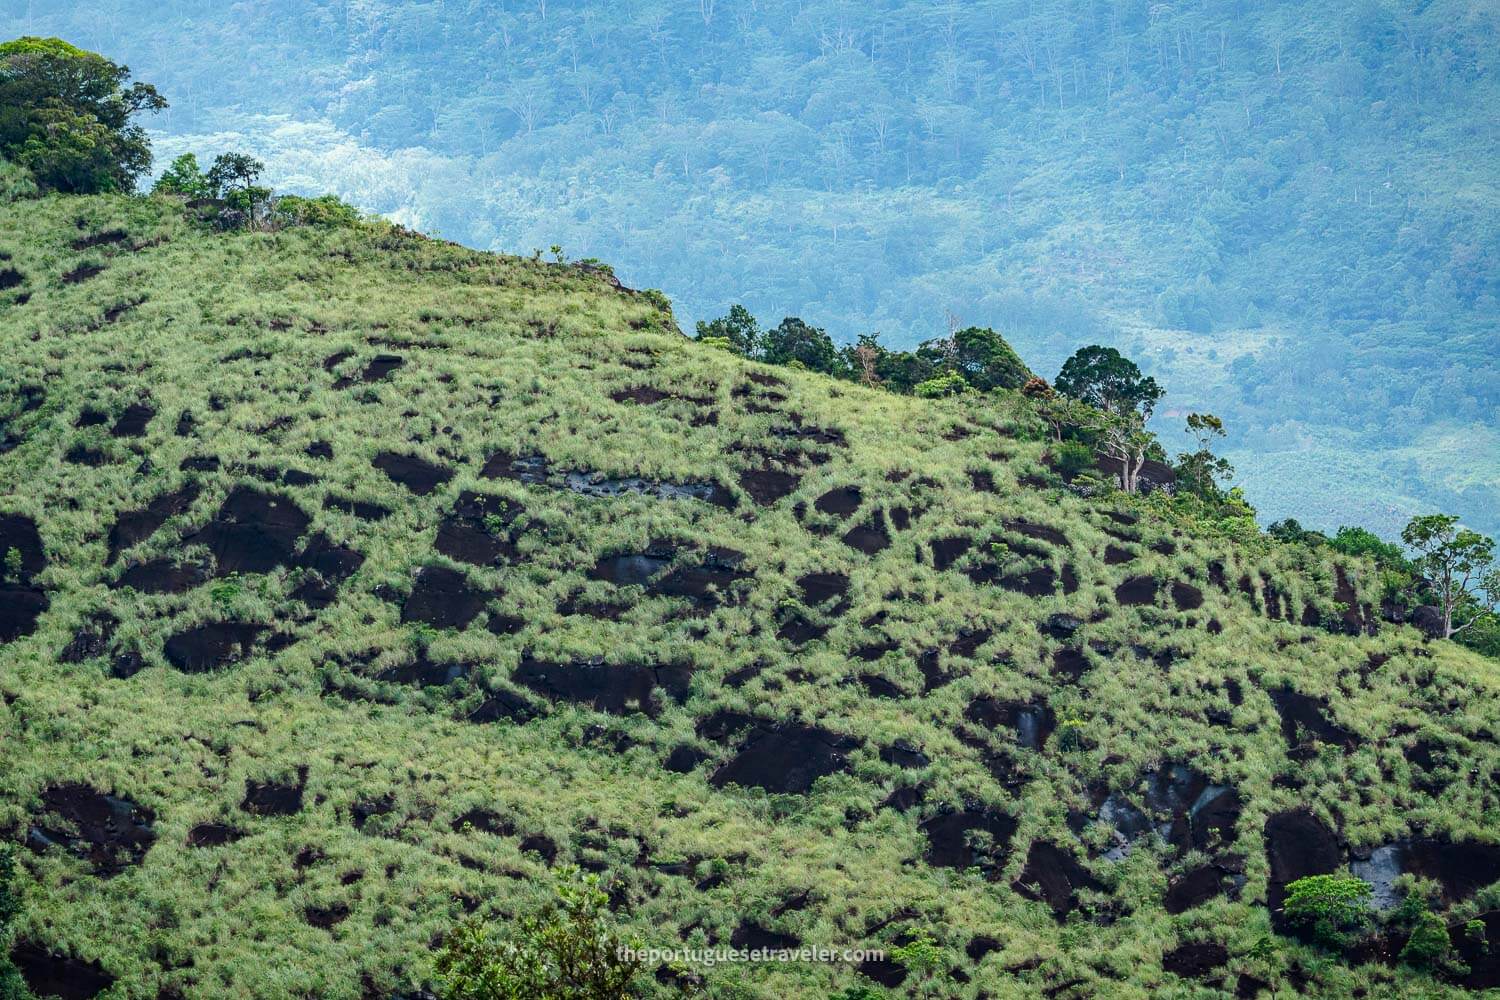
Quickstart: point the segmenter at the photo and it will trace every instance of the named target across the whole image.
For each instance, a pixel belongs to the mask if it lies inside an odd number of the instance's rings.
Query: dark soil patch
[[[403,605],[401,618],[403,622],[421,621],[438,628],[464,629],[478,616],[489,596],[471,588],[464,574],[450,568],[439,566],[427,566],[418,570],[415,585]]]
[[[297,779],[292,782],[246,780],[246,793],[239,807],[243,810],[257,816],[278,816],[293,815],[301,811],[308,770],[306,765],[298,768]]]
[[[515,832],[514,824],[509,820],[490,810],[479,808],[473,808],[454,819],[449,827],[455,832],[463,832],[475,830],[497,836],[512,836]]]
[[[1085,867],[1069,853],[1053,844],[1039,841],[1032,844],[1025,866],[1012,886],[1018,893],[1027,898],[1046,903],[1051,909],[1055,918],[1061,920],[1079,905],[1077,892],[1082,889],[1098,891],[1102,888]]]
[[[1318,817],[1304,807],[1275,813],[1267,819],[1264,829],[1265,848],[1270,870],[1268,879],[1267,902],[1274,923],[1284,927],[1281,909],[1286,897],[1286,886],[1297,879],[1313,875],[1334,873],[1343,866],[1344,855],[1339,839]]]
[[[169,663],[177,669],[186,673],[200,673],[215,670],[241,660],[250,654],[257,638],[267,630],[266,626],[233,622],[219,622],[205,625],[172,635],[164,643],[164,652]]]
[[[877,512],[866,522],[851,529],[840,538],[843,543],[867,555],[874,555],[890,546],[892,540]]]
[[[973,658],[978,649],[993,636],[993,632],[988,629],[970,629],[966,628],[960,630],[957,636],[944,647],[950,654],[966,658]]]
[[[325,371],[330,372],[345,361],[353,356],[353,352],[345,350],[330,355],[323,360],[322,365]]]
[[[1104,561],[1106,565],[1121,565],[1132,561],[1137,557],[1131,552],[1121,547],[1112,544],[1106,546],[1104,553]]]
[[[246,836],[245,832],[228,824],[211,822],[197,825],[189,831],[185,845],[191,848],[201,848],[221,846],[235,842]]]
[[[337,497],[331,495],[325,498],[323,505],[325,509],[345,512],[365,521],[379,521],[391,516],[392,510],[376,503]]]
[[[879,753],[879,758],[882,762],[906,769],[914,769],[927,767],[931,762],[931,758],[918,748],[907,742],[898,740],[889,746],[882,748]]]
[[[295,564],[306,572],[291,596],[315,609],[321,609],[329,605],[336,596],[337,588],[363,565],[364,556],[353,549],[333,543],[327,536],[320,532],[308,539],[301,554],[297,558]]]
[[[968,473],[973,489],[978,492],[999,493],[992,472],[988,470],[969,470]]]
[[[518,845],[521,852],[537,854],[549,865],[553,863],[559,851],[554,841],[545,835],[537,834],[531,834],[521,839]]]
[[[738,600],[734,585],[751,578],[752,574],[742,569],[744,554],[727,548],[716,547],[709,550],[698,564],[678,566],[649,585],[646,590],[654,596],[683,599],[690,601],[702,610],[710,610],[725,600]]]
[[[563,663],[545,662],[524,657],[511,676],[512,682],[526,687],[551,700],[586,705],[598,711],[619,715],[642,712],[653,718],[662,710],[655,692],[663,690],[679,703],[687,697],[693,670],[690,666],[613,665],[598,661]]]
[[[1341,748],[1346,753],[1352,752],[1361,742],[1356,735],[1333,722],[1326,715],[1326,703],[1285,686],[1269,693],[1280,717],[1283,736],[1296,759],[1302,759],[1316,755],[1316,748],[1303,738],[1304,733],[1310,735],[1314,741],[1330,744]]]
[[[770,726],[757,726],[741,745],[736,755],[715,771],[709,780],[712,785],[721,788],[730,784],[763,788],[771,792],[799,794],[808,792],[817,778],[849,769],[848,752],[859,744],[854,740],[819,727],[796,724],[781,724]]]
[[[814,508],[824,514],[843,517],[853,514],[861,505],[863,498],[861,488],[854,486],[833,488],[814,501]]]
[[[156,839],[153,811],[120,796],[103,793],[83,784],[66,783],[45,788],[41,796],[43,813],[34,820],[27,837],[27,843],[34,851],[57,845],[90,863],[95,874],[105,877],[117,875],[128,866],[139,864]]]
[[[1005,854],[1017,826],[1015,818],[977,806],[973,806],[960,811],[941,813],[922,822],[919,828],[929,841],[924,856],[929,865],[962,871],[976,867],[992,880],[999,877]]]
[[[361,374],[360,378],[362,382],[367,384],[376,382],[386,378],[392,373],[405,365],[405,359],[398,355],[382,354],[375,357],[369,362]]]
[[[1483,939],[1477,939],[1461,933],[1452,933],[1452,938],[1457,948],[1459,957],[1470,969],[1459,981],[1462,985],[1475,991],[1500,987],[1500,948],[1496,944],[1500,939],[1500,911],[1490,911],[1479,918],[1484,928]]]
[[[71,464],[94,468],[101,467],[109,463],[110,459],[108,454],[80,443],[73,446],[63,455],[64,461]]]
[[[797,474],[766,468],[742,471],[738,478],[741,487],[758,506],[770,506],[792,493],[800,483],[801,477]]]
[[[143,403],[137,403],[127,406],[110,430],[111,436],[117,438],[143,437],[150,422],[156,414],[155,408]]]
[[[435,662],[430,659],[426,648],[420,648],[413,660],[407,663],[385,669],[376,676],[376,680],[415,686],[421,688],[449,685],[465,676],[471,669],[469,664],[450,662]]]
[[[60,1000],[90,1000],[111,987],[116,980],[99,963],[54,953],[43,946],[27,942],[19,942],[11,952],[11,958],[31,994],[39,998],[56,998]]]
[[[524,509],[521,505],[497,496],[490,496],[467,490],[461,493],[452,511],[440,524],[434,546],[438,552],[455,560],[478,566],[492,566],[511,561],[517,557],[515,536],[508,529]]]
[[[1184,978],[1204,978],[1225,965],[1228,960],[1228,952],[1224,945],[1213,942],[1183,944],[1164,954],[1162,958],[1162,970]]]
[[[74,422],[74,428],[82,428],[102,425],[109,422],[108,413],[89,407],[84,407]]]
[[[965,719],[991,730],[1000,729],[1011,731],[1017,743],[1029,749],[1039,750],[1056,727],[1055,714],[1046,703],[1003,702],[988,696],[982,696],[973,701],[966,710]]]
[[[1157,581],[1153,577],[1141,575],[1130,578],[1118,586],[1115,591],[1116,602],[1123,606],[1151,605],[1155,603],[1158,587]]]
[[[633,403],[643,405],[652,405],[667,399],[675,398],[674,394],[651,386],[635,386],[624,389],[613,391],[610,398],[617,403]]]
[[[505,720],[523,724],[536,716],[537,712],[534,706],[521,696],[508,691],[495,691],[489,693],[485,699],[472,711],[465,716],[466,721],[483,724]]]
[[[103,265],[85,261],[62,275],[61,280],[64,285],[80,284],[97,276],[106,269]]]
[[[1368,604],[1360,605],[1357,592],[1344,567],[1336,565],[1336,583],[1333,600],[1343,605],[1345,609],[1341,615],[1342,630],[1348,635],[1375,634],[1375,621],[1372,607]]]
[[[1171,596],[1178,610],[1183,611],[1195,610],[1203,605],[1203,595],[1200,589],[1190,584],[1179,581],[1173,583],[1170,590]]]
[[[388,451],[378,453],[372,464],[394,481],[421,497],[431,494],[452,478],[454,474],[453,470],[412,455],[405,455]]]
[[[334,458],[334,453],[331,444],[325,441],[315,441],[306,446],[304,453],[310,457],[325,460],[330,460]]]
[[[25,279],[23,274],[17,270],[11,267],[0,268],[0,290],[7,290],[15,288],[23,284]]]
[[[205,545],[214,556],[215,575],[221,577],[237,573],[256,574],[269,572],[278,567],[293,565],[297,560],[295,546],[311,522],[310,517],[288,498],[248,487],[237,487],[228,496],[213,519],[202,529],[184,539],[186,545]]]
[[[973,542],[971,538],[963,536],[955,536],[932,540],[930,544],[934,568],[940,571],[948,569],[966,554],[972,546]]]
[[[1170,914],[1176,915],[1201,905],[1211,899],[1231,892],[1235,889],[1231,873],[1218,864],[1207,864],[1194,869],[1171,881],[1164,897],[1164,909]]]
[[[130,588],[142,593],[165,594],[182,593],[195,588],[208,580],[209,576],[204,566],[196,562],[180,562],[170,558],[161,558],[131,566],[125,570],[117,580],[110,584],[112,589]]]

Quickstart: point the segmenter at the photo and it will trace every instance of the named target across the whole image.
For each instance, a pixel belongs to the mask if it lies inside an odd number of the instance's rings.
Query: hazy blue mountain
[[[560,244],[570,256],[606,258],[628,284],[663,287],[688,322],[743,302],[768,321],[797,314],[845,339],[872,330],[901,345],[943,333],[956,321],[995,326],[1047,375],[1081,342],[1117,344],[1170,387],[1162,430],[1189,409],[1213,409],[1230,424],[1233,457],[1263,514],[1329,527],[1360,521],[1387,532],[1417,509],[1451,508],[1485,531],[1500,531],[1500,116],[1500,25],[1494,5],[1465,2],[1144,2],[741,0],[595,3],[350,0],[239,3],[12,0],[0,15],[0,34],[53,33],[121,57],[174,103],[156,123],[158,156],[244,147],[268,160],[271,181],[288,190],[335,191],[370,209],[473,246],[524,251]]]

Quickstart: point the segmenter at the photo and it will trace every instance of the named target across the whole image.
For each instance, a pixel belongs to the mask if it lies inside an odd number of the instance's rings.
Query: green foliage
[[[905,985],[917,995],[927,995],[929,990],[936,988],[938,982],[947,979],[946,970],[948,959],[947,950],[937,945],[932,936],[924,932],[917,935],[913,940],[890,951],[891,959],[908,970],[909,978]]]
[[[29,996],[19,973],[9,959],[13,923],[20,910],[21,899],[15,887],[16,864],[13,845],[0,843],[0,1000],[27,1000]]]
[[[265,169],[262,162],[247,154],[232,152],[217,155],[206,176],[207,182],[215,197],[226,197],[236,191],[248,193],[256,189],[256,182]]]
[[[1316,940],[1331,947],[1343,947],[1368,924],[1370,917],[1369,903],[1371,892],[1370,884],[1356,877],[1332,875],[1313,875],[1294,881],[1287,886],[1283,912],[1290,923],[1306,928]]]
[[[765,332],[761,341],[761,359],[768,363],[785,365],[799,361],[807,370],[825,373],[834,373],[839,365],[839,356],[830,337],[823,329],[813,327],[796,317],[787,317],[774,328]]]
[[[913,387],[913,394],[920,398],[934,399],[957,395],[970,391],[971,387],[964,376],[955,371],[923,381]]]
[[[1415,516],[1402,531],[1402,541],[1414,552],[1413,563],[1417,571],[1430,580],[1442,615],[1445,637],[1494,622],[1500,601],[1500,570],[1495,563],[1495,544],[1493,540],[1460,526],[1458,516],[1445,514]]]
[[[987,391],[999,388],[1020,389],[1033,375],[1009,344],[993,330],[987,328],[969,327],[956,333],[948,340],[925,343],[922,348],[940,356],[941,362],[947,364],[964,376],[968,384],[981,391]]]
[[[26,37],[0,45],[0,153],[26,169],[43,189],[74,193],[88,193],[127,190],[150,168],[151,156],[146,133],[131,120],[142,112],[157,112],[168,106],[152,86],[139,82],[128,85],[129,69],[55,38]]]
[[[215,193],[213,185],[201,170],[196,155],[192,153],[185,153],[174,159],[167,169],[156,181],[152,189],[152,193],[180,196],[192,199],[213,197]]]
[[[1416,919],[1407,941],[1400,953],[1400,960],[1420,967],[1431,968],[1441,964],[1449,955],[1452,947],[1449,933],[1445,922],[1440,915],[1424,909]]]
[[[729,347],[737,353],[747,357],[760,357],[762,332],[755,317],[743,305],[735,304],[727,315],[709,322],[699,321],[696,326],[696,338],[700,341],[720,340],[726,342]]]
[[[1114,415],[1137,413],[1148,419],[1164,392],[1153,377],[1144,376],[1136,364],[1123,356],[1114,348],[1091,345],[1077,350],[1065,363],[1054,383],[1055,391],[1085,403],[1102,412]]]
[[[1066,480],[1071,480],[1082,473],[1092,470],[1096,467],[1096,456],[1093,448],[1084,442],[1073,440],[1069,440],[1053,446],[1051,450],[1053,467]]]
[[[1212,444],[1217,439],[1222,439],[1225,433],[1222,421],[1212,414],[1190,413],[1186,419],[1187,432],[1196,440],[1198,447],[1194,452],[1178,454],[1175,468],[1178,489],[1193,493],[1206,500],[1214,501],[1222,496],[1223,482],[1233,476],[1233,465],[1226,459],[1213,453]]]
[[[272,224],[278,227],[291,226],[351,227],[361,223],[362,215],[359,210],[330,194],[312,198],[288,195],[283,195],[274,200],[272,211]]]
[[[36,196],[39,192],[36,182],[30,171],[21,165],[0,157],[0,205],[15,201]]]
[[[555,874],[554,899],[537,913],[527,915],[498,932],[479,921],[465,922],[448,935],[438,954],[435,967],[446,1000],[621,1000],[638,994],[632,984],[640,968],[640,960],[620,954],[627,944],[614,929],[608,907],[609,899],[595,875],[584,875],[576,868],[564,867]]]
[[[21,551],[14,547],[9,547],[5,553],[3,565],[3,575],[0,579],[7,579],[14,582],[20,581],[23,567],[23,561]]]

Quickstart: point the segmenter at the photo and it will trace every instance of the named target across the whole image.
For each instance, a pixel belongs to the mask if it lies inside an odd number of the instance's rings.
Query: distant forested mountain
[[[739,301],[770,322],[795,314],[846,339],[872,330],[903,346],[967,323],[995,326],[1047,375],[1083,339],[1116,344],[1141,360],[1170,389],[1162,414],[1209,407],[1226,418],[1236,459],[1262,512],[1322,526],[1361,522],[1388,528],[1419,508],[1457,509],[1483,530],[1500,529],[1500,375],[1495,357],[1500,326],[1500,24],[1495,6],[1466,0],[1293,2],[697,0],[610,3],[347,0],[129,5],[98,0],[37,0],[0,15],[0,34],[51,33],[115,52],[173,101],[156,142],[159,162],[184,149],[248,148],[264,157],[281,189],[335,190],[365,207],[473,246],[526,252],[537,246],[610,261],[627,283],[663,287],[686,320],[713,317]]]

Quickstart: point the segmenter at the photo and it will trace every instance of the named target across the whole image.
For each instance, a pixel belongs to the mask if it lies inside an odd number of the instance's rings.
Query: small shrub
[[[915,395],[922,398],[937,398],[958,395],[970,390],[969,384],[962,375],[954,371],[950,371],[945,375],[939,376],[919,383],[912,389]]]
[[[1342,947],[1348,943],[1353,933],[1363,928],[1369,920],[1370,884],[1356,877],[1332,875],[1315,875],[1296,880],[1288,885],[1283,912],[1291,924],[1309,929],[1315,940],[1332,947]]]
[[[1083,442],[1075,441],[1066,441],[1052,448],[1053,464],[1057,472],[1066,480],[1071,481],[1082,473],[1095,467],[1095,457],[1093,449]]]
[[[598,877],[568,866],[557,873],[553,899],[537,914],[528,915],[498,933],[478,920],[465,922],[448,935],[437,957],[436,970],[445,1000],[618,1000],[639,995],[632,984],[641,966],[640,960],[623,953],[627,945],[612,926],[607,894],[600,889]]]
[[[1429,910],[1424,910],[1417,919],[1406,944],[1400,954],[1401,961],[1420,967],[1433,967],[1447,957],[1451,949],[1451,942],[1447,926],[1440,916]]]

